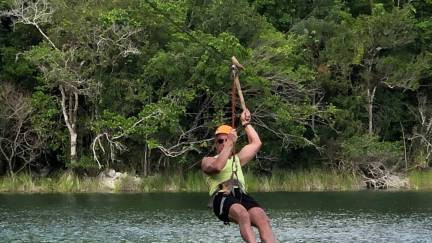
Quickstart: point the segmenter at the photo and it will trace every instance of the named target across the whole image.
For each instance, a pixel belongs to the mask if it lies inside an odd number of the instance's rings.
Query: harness
[[[235,193],[234,189],[237,188],[238,188],[242,191],[240,192],[244,192],[244,189],[242,185],[238,179],[237,171],[238,169],[238,163],[236,163],[236,156],[233,156],[232,163],[232,172],[230,177],[231,178],[223,182],[218,185],[219,190],[216,192],[223,192],[226,196],[232,193],[235,197]]]

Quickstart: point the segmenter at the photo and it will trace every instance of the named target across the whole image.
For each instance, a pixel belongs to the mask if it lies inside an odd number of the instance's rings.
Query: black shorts
[[[248,210],[254,207],[262,207],[252,197],[245,193],[242,193],[239,188],[235,188],[233,192],[225,196],[223,192],[219,192],[214,196],[213,203],[213,211],[218,218],[225,223],[227,223],[230,221],[228,216],[230,207],[234,204],[238,203],[245,207],[247,211]]]

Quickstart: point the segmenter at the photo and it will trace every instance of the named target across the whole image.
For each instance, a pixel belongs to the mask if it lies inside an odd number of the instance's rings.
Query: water
[[[145,194],[0,194],[0,242],[7,242],[219,242],[242,242],[237,225],[233,224],[226,226],[219,222],[205,206],[208,198],[205,193],[147,193]],[[310,192],[288,193],[258,193],[252,194],[267,210],[272,221],[273,228],[279,242],[432,242],[432,192]]]

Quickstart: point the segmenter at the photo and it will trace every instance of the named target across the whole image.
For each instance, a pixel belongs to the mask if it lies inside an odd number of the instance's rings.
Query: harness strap
[[[236,128],[236,96],[237,88],[235,84],[235,78],[238,74],[237,66],[233,65],[231,67],[231,77],[233,81],[231,91],[231,104],[232,120],[231,122],[234,129]],[[237,164],[235,163],[236,157],[236,153],[235,144],[234,143],[233,147],[232,172],[231,179],[234,179],[234,174],[237,179],[238,179],[237,172]]]
[[[223,206],[226,199],[226,198],[227,197],[223,196],[221,201],[219,211],[219,215],[222,215],[223,211]]]

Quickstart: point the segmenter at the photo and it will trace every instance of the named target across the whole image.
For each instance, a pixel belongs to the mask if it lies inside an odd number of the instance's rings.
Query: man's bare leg
[[[263,209],[259,207],[254,207],[248,210],[249,214],[252,225],[253,225],[258,228],[260,235],[261,240],[266,243],[274,243],[275,241],[275,237],[272,230],[270,223],[270,221],[267,215]]]
[[[241,235],[244,240],[249,243],[256,243],[256,239],[255,234],[252,229],[251,226],[251,222],[249,212],[240,204],[236,203],[231,206],[229,210],[229,218],[233,220],[235,222],[239,224],[240,232]]]

